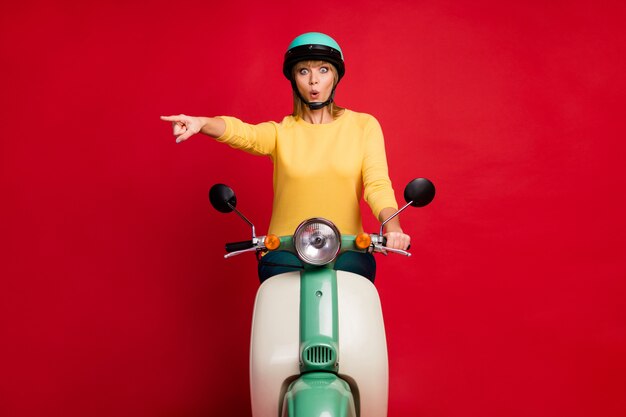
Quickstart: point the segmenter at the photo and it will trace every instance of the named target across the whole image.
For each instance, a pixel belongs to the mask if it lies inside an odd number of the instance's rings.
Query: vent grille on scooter
[[[316,345],[307,347],[304,352],[304,360],[310,365],[322,366],[325,365],[331,365],[336,361],[335,355],[335,351],[330,346],[322,345]]]

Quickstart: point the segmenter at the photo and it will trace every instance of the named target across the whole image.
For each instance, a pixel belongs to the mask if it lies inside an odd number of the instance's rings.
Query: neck
[[[329,110],[328,105],[323,108],[318,110],[312,110],[305,106],[303,117],[302,118],[309,123],[314,124],[320,124],[331,123],[333,120],[332,115]]]

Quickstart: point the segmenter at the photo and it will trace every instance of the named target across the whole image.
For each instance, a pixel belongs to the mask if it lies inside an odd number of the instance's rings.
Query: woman
[[[292,84],[294,104],[293,114],[285,117],[280,123],[272,122],[250,125],[232,117],[193,117],[184,115],[161,117],[162,120],[172,122],[177,144],[198,133],[203,133],[229,145],[256,155],[270,156],[274,164],[274,197],[269,232],[280,236],[292,234],[300,222],[311,217],[323,217],[333,221],[342,234],[356,234],[362,231],[359,201],[362,195],[379,221],[384,221],[397,211],[397,205],[389,178],[382,131],[375,117],[339,107],[334,102],[335,89],[345,72],[343,55],[338,43],[323,33],[310,32],[296,37],[289,46],[284,58],[283,73]],[[260,260],[259,273],[261,280],[282,272],[300,267],[299,260],[289,252],[270,252]],[[336,268],[361,274],[373,281],[375,274],[375,262],[371,254],[348,252],[337,260]],[[388,248],[407,249],[411,238],[404,233],[397,217],[387,223],[385,232]]]

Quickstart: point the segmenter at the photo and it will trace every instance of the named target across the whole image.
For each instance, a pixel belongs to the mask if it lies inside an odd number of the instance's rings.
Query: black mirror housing
[[[237,202],[235,194],[233,190],[228,186],[224,184],[215,184],[210,188],[209,193],[209,199],[212,206],[218,211],[224,213],[229,213],[233,211],[236,206]]]
[[[429,180],[425,178],[416,178],[409,182],[405,188],[404,193],[404,198],[407,204],[409,204],[414,207],[423,207],[429,204],[435,198],[435,188],[433,183]]]

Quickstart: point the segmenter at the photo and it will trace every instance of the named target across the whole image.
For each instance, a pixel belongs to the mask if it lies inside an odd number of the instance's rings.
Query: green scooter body
[[[306,266],[300,275],[300,366],[301,376],[289,385],[283,404],[283,415],[287,417],[356,417],[354,399],[349,384],[336,375],[339,370],[338,354],[339,350],[337,279],[337,272],[328,265],[324,267]]]
[[[304,265],[305,270],[284,273],[268,279],[260,286],[255,303],[251,340],[251,387],[253,415],[257,417],[327,417],[350,416],[377,417],[386,416],[388,380],[386,346],[382,313],[377,291],[370,281],[353,273],[334,270],[333,263],[322,266]],[[353,248],[354,237],[342,236],[342,252]],[[290,238],[281,238],[281,250],[292,249]]]

